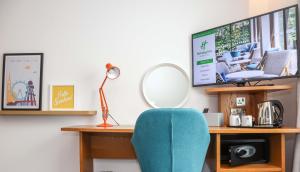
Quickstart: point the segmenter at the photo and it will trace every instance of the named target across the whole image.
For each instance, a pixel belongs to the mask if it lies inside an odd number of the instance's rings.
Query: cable
[[[115,120],[111,114],[108,114],[108,116],[110,116],[117,125],[118,126],[120,126],[120,124]]]

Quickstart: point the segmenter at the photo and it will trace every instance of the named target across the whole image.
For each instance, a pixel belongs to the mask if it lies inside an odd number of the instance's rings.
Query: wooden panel
[[[93,172],[93,159],[91,155],[91,142],[90,137],[88,133],[84,133],[80,132],[80,172]]]
[[[283,170],[279,167],[271,164],[251,164],[243,165],[235,167],[232,167],[226,164],[222,164],[221,167],[220,172],[280,172]]]
[[[286,170],[286,161],[285,163],[286,157],[286,151],[285,146],[286,148],[285,139],[285,135],[283,134],[281,134],[281,155],[282,161],[281,163],[282,167],[281,165],[282,169],[282,172],[285,172]]]
[[[270,163],[277,166],[281,167],[283,172],[285,172],[285,135],[283,134],[274,134],[270,136]]]
[[[259,92],[251,94],[250,93],[250,98],[249,102],[250,101],[247,105],[247,108],[252,110],[251,111],[249,114],[251,114],[255,119],[256,123],[258,123],[258,106],[257,108],[258,103],[260,103],[267,100],[267,92]]]
[[[1,111],[0,112],[0,116],[92,116],[96,115],[97,111],[22,111],[24,110],[17,111],[5,110]]]
[[[273,86],[257,86],[239,87],[223,87],[211,88],[207,88],[206,91],[208,94],[225,93],[230,93],[251,92],[262,92],[266,91],[270,92],[275,91],[289,90],[293,88],[292,87],[291,85],[275,85]]]
[[[242,128],[222,127],[209,127],[209,132],[212,134],[218,134],[216,133],[225,134],[231,134],[256,133],[266,133],[264,134],[271,133],[279,134],[282,133],[289,134],[296,133],[300,133],[300,128],[291,128],[287,127],[277,128]],[[62,131],[84,132],[97,133],[124,133],[132,134],[134,129],[134,126],[125,125],[106,128],[100,127],[96,127],[96,125],[80,125],[78,126],[74,126],[61,128]]]
[[[91,137],[91,152],[92,152],[91,156],[94,158],[116,159],[134,159],[136,158],[134,149],[131,143],[131,140],[132,134],[122,133],[90,133]]]
[[[220,172],[221,168],[221,136],[220,134],[216,134],[216,171],[219,172]]]
[[[210,141],[206,156],[205,161],[206,165],[208,165],[209,166],[211,171],[216,171],[216,144],[216,135],[210,135]]]
[[[218,100],[218,109],[220,113],[221,111],[224,115],[224,126],[228,126],[229,122],[229,116],[231,112],[230,108],[234,106],[234,105],[232,101],[231,102],[232,98],[231,95],[233,94],[229,93],[227,94],[223,93],[225,94],[220,94]]]
[[[227,126],[229,125],[229,117],[231,113],[231,108],[241,108],[245,110],[247,116],[248,115],[252,115],[257,120],[258,112],[257,104],[266,100],[267,100],[267,96],[266,92],[261,91],[263,92],[261,92],[255,92],[251,93],[251,92],[246,93],[248,92],[234,93],[236,92],[230,93],[225,93],[219,94],[219,97],[218,108],[220,112],[223,112],[224,116],[224,125]],[[236,98],[239,97],[245,97],[246,103],[246,105],[244,106],[236,106]]]

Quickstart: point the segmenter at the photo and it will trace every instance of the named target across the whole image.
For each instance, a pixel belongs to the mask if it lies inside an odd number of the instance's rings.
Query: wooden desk
[[[300,133],[300,128],[278,128],[274,129],[252,128],[240,128],[218,127],[210,127],[209,133],[211,133],[212,141],[210,147],[213,147],[214,151],[208,151],[209,157],[215,159],[216,163],[215,168],[217,172],[272,172],[285,172],[285,134]],[[135,153],[130,141],[134,128],[133,126],[117,126],[110,128],[103,128],[90,125],[84,125],[78,126],[65,127],[60,130],[65,131],[80,132],[80,172],[93,172],[93,158],[102,159],[136,159]],[[252,164],[235,167],[231,167],[225,164],[221,164],[220,154],[221,150],[221,137],[229,134],[266,134],[270,140],[270,162],[266,164]]]

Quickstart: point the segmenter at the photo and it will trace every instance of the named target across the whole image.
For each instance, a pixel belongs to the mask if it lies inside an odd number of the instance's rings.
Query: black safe
[[[269,159],[269,143],[267,139],[222,139],[221,142],[221,162],[224,164],[228,164],[232,166],[236,166],[245,164],[258,163],[268,163]]]

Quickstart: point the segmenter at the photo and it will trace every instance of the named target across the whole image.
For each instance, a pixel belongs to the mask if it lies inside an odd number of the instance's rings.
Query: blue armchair
[[[143,112],[137,120],[133,136],[131,140],[135,150],[142,172],[200,172],[203,166],[210,139],[209,130],[205,119],[202,113],[192,109],[183,109],[181,108],[177,109],[168,108],[164,109],[154,109]]]

